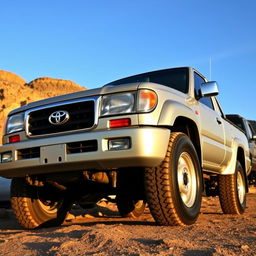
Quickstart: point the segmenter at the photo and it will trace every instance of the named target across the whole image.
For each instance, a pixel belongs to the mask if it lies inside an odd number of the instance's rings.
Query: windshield
[[[130,83],[141,82],[149,82],[156,83],[167,86],[171,88],[175,89],[184,93],[188,93],[188,68],[176,68],[172,69],[169,69],[150,72],[137,75],[117,80],[107,84],[108,85],[117,85]]]

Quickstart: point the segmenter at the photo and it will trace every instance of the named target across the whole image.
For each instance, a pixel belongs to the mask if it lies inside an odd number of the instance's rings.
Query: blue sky
[[[11,71],[30,81],[38,77],[47,76],[71,80],[88,88],[98,87],[112,80],[139,73],[158,69],[181,66],[191,66],[196,68],[210,80],[210,74],[209,61],[211,57],[211,79],[218,81],[220,93],[219,98],[225,113],[238,113],[249,119],[256,119],[255,107],[256,71],[256,21],[255,17],[256,9],[256,1],[252,0],[214,1],[200,0],[131,0],[127,1],[119,0],[36,0],[14,0],[2,1],[0,7],[0,69]]]

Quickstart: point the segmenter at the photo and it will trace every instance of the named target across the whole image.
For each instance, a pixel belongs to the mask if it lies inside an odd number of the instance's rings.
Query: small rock
[[[102,227],[101,228],[106,226],[106,225],[102,223],[99,223],[94,226],[98,227]]]
[[[249,246],[247,245],[243,245],[242,244],[241,249],[246,250],[250,249],[249,248]]]
[[[223,221],[224,220],[215,219],[213,220],[209,221],[213,223],[215,224],[216,223],[222,223]]]
[[[66,216],[66,221],[71,221],[75,219],[76,217],[72,214],[69,213],[67,217]]]
[[[95,217],[89,214],[84,214],[83,217],[86,218],[91,218],[91,219]]]

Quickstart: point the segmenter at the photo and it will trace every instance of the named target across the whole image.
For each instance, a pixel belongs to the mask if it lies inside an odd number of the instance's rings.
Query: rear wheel
[[[246,181],[243,169],[239,161],[238,162],[237,160],[235,173],[230,175],[219,175],[219,197],[221,206],[223,213],[228,214],[237,214],[239,215],[244,213],[246,206]]]
[[[147,201],[152,215],[157,223],[161,225],[181,225],[181,226],[193,224],[197,219],[200,211],[202,194],[202,175],[196,151],[190,139],[184,134],[179,132],[176,132],[171,134],[167,152],[164,160],[160,166],[146,169],[145,176],[145,188],[147,197]]]
[[[13,178],[11,185],[11,202],[12,208],[17,219],[20,225],[28,229],[32,229],[40,227],[44,227],[57,226],[62,224],[65,219],[67,214],[71,207],[72,203],[62,195],[56,196],[57,191],[51,191],[54,192],[50,194],[47,187],[38,187],[29,185],[24,178]],[[52,189],[51,187],[48,189]]]

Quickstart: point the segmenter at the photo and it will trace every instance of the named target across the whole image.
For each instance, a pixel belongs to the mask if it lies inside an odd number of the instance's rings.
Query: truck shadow
[[[138,225],[147,226],[157,226],[147,207],[144,213],[139,217],[135,219],[133,218],[129,218],[121,217],[118,211],[115,206],[111,205],[112,206],[107,205],[105,206],[97,205],[96,207],[89,209],[84,209],[80,207],[75,205],[71,210],[65,221],[61,226],[57,227],[43,228],[42,226],[34,231],[47,230],[56,230],[65,227],[75,225],[80,225],[85,227],[89,227],[97,225],[119,225],[117,224],[132,226],[140,226]],[[6,233],[19,232],[25,231],[18,223],[11,209],[0,209],[2,212],[0,218],[0,226],[1,230],[0,234]],[[223,214],[213,209],[210,211],[203,208],[198,220],[199,224],[201,218],[213,219],[219,216],[222,216]],[[33,232],[33,230],[26,230],[26,231]]]

